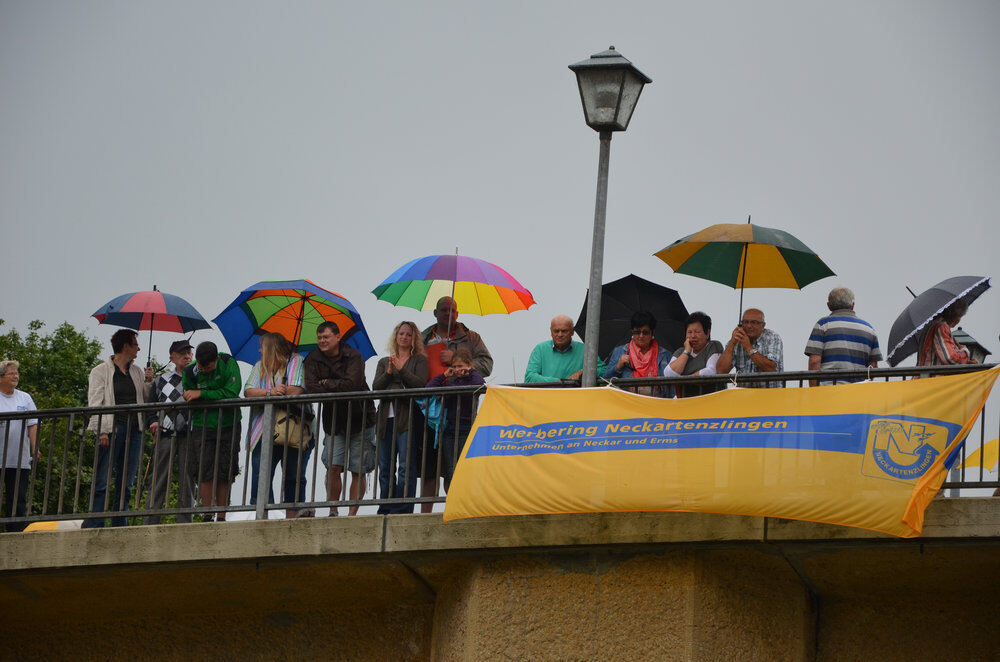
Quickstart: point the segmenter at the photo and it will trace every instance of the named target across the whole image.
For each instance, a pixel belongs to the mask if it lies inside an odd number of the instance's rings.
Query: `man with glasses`
[[[751,308],[744,311],[739,325],[735,328],[729,341],[717,362],[717,374],[726,374],[735,366],[737,374],[776,372],[783,372],[783,344],[779,335],[766,327],[764,313],[758,309]],[[769,382],[754,381],[742,385],[753,388],[779,388],[783,386],[782,382],[774,381]]]

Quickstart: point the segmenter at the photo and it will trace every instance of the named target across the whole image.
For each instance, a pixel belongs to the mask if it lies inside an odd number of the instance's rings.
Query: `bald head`
[[[743,313],[740,323],[741,327],[751,342],[755,342],[762,334],[765,327],[765,321],[764,314],[761,310],[753,308],[748,308]]]
[[[458,318],[458,311],[457,306],[453,298],[445,296],[439,299],[433,312],[436,320],[438,329],[443,332],[454,328]]]
[[[552,319],[550,326],[550,332],[555,348],[561,351],[563,351],[571,345],[574,331],[572,319],[565,315],[559,315]]]

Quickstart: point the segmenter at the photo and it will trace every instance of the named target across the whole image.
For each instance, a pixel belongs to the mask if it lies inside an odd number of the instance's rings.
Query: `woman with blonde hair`
[[[251,398],[270,396],[289,396],[302,394],[304,390],[303,360],[286,338],[279,333],[267,333],[261,337],[260,346],[261,360],[255,364],[244,386],[244,397]],[[302,448],[296,448],[289,444],[274,444],[271,455],[268,503],[274,503],[273,491],[270,487],[278,462],[283,466],[283,502],[295,503],[305,500],[306,484],[305,473],[312,447],[309,429],[302,429],[303,433],[289,440],[300,444]],[[260,472],[261,444],[264,423],[263,406],[251,407],[251,420],[249,428],[248,445],[251,455],[252,474],[251,479],[251,504],[256,504]],[[280,433],[279,426],[288,424],[278,420],[286,418],[282,414],[298,415],[298,419],[305,427],[308,422],[302,412],[312,413],[307,406],[275,407],[275,433]],[[286,511],[286,519],[312,515],[313,510],[309,508],[301,510],[289,507]]]
[[[416,473],[408,460],[408,450],[420,446],[424,423],[420,408],[414,404],[413,398],[381,398],[376,417],[378,448],[378,479],[381,499],[411,497],[416,495]],[[414,322],[402,321],[394,328],[388,343],[389,356],[379,359],[373,383],[373,390],[380,391],[424,387],[429,377],[429,365],[419,329]],[[381,505],[378,510],[380,514],[413,512],[413,504],[405,505]]]

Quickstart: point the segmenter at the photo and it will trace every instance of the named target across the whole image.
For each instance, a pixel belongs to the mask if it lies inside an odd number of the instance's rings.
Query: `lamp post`
[[[611,46],[608,50],[594,55],[588,59],[569,66],[576,75],[587,125],[599,133],[600,147],[589,287],[586,312],[585,347],[582,387],[596,386],[596,378],[603,269],[609,159],[612,132],[626,130],[644,85],[652,82]]]

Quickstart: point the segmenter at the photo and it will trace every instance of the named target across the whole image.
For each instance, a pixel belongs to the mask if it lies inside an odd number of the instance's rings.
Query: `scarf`
[[[641,353],[634,341],[630,341],[627,349],[630,363],[632,370],[632,377],[636,378],[641,377],[658,377],[658,343],[653,338],[648,352],[644,354]]]

